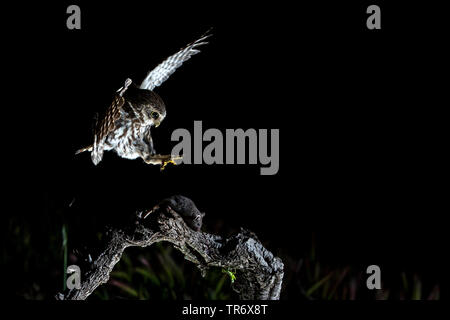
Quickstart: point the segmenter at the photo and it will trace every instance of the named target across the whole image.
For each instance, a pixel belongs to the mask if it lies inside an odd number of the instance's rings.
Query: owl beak
[[[155,128],[156,128],[160,125],[160,121],[155,121],[154,124]]]

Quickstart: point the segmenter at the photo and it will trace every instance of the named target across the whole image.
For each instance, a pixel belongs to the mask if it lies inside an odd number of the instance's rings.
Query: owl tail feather
[[[88,151],[90,151],[88,152],[92,151],[93,147],[92,149],[92,145],[89,146],[84,148],[82,148],[80,149],[75,152],[75,156],[76,155],[83,152]]]

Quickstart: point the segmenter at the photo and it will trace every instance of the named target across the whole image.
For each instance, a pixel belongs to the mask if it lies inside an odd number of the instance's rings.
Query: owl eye
[[[157,118],[158,120],[159,114],[156,112],[152,112],[151,115],[152,118],[156,120]]]

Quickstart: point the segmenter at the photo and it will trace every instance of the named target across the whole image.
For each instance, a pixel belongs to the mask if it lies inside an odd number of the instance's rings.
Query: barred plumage
[[[94,129],[94,143],[90,146],[78,150],[76,154],[86,151],[91,151],[92,162],[96,165],[102,160],[104,151],[113,150],[122,158],[133,159],[140,157],[147,163],[152,163],[152,156],[156,153],[154,148],[150,130],[152,126],[157,127],[166,116],[165,104],[161,98],[152,90],[166,80],[179,67],[193,55],[199,53],[197,47],[206,44],[204,40],[210,36],[206,33],[197,40],[189,44],[178,52],[168,58],[151,71],[147,75],[139,87],[135,86],[130,79],[126,80],[124,86],[118,90],[111,104],[102,120],[97,122]]]
[[[102,122],[96,125],[94,136],[94,140],[93,149],[91,153],[92,162],[96,165],[102,160],[105,140],[108,138],[109,133],[113,133],[116,128],[116,121],[118,121],[120,117],[121,113],[120,111],[124,104],[125,100],[122,96],[116,95]]]
[[[169,57],[155,68],[148,73],[145,79],[141,82],[140,88],[143,89],[153,90],[155,87],[160,85],[166,80],[174,73],[177,68],[181,66],[184,62],[188,60],[194,55],[200,52],[197,48],[202,45],[206,44],[208,43],[203,41],[210,37],[209,30],[204,34],[197,40],[189,44],[183,48],[175,54]]]

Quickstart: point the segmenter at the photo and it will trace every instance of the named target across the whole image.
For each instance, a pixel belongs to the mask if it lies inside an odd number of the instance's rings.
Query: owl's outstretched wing
[[[195,41],[189,44],[175,54],[169,57],[164,61],[158,65],[155,69],[151,70],[141,84],[139,89],[153,90],[157,86],[161,85],[164,81],[168,79],[170,75],[174,73],[177,68],[181,66],[184,62],[188,60],[194,55],[200,52],[197,48],[202,45],[207,44],[204,40],[211,36],[208,31]]]
[[[120,118],[121,114],[121,110],[125,102],[125,100],[121,95],[117,94],[114,99],[111,105],[106,112],[105,117],[101,121],[96,124],[95,128],[94,141],[91,154],[92,161],[96,165],[102,160],[104,149],[104,144],[107,137],[109,133],[115,130],[115,125],[116,121]]]

